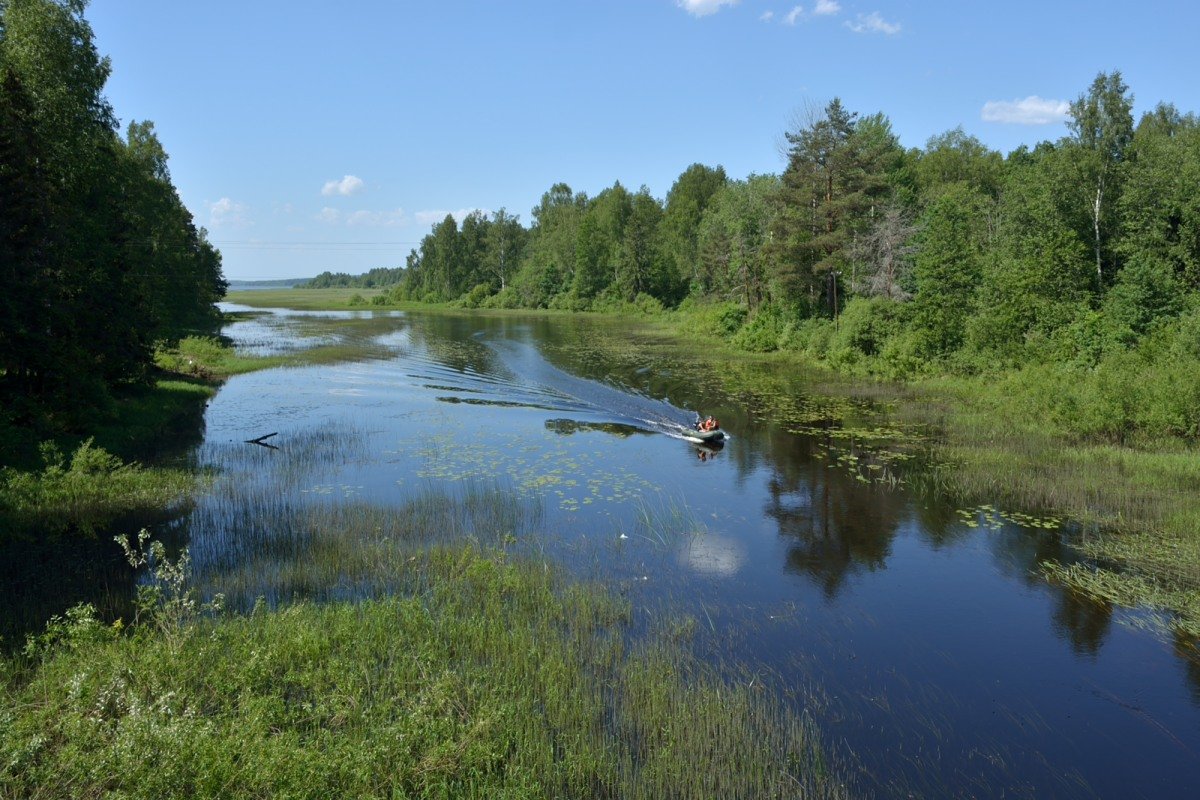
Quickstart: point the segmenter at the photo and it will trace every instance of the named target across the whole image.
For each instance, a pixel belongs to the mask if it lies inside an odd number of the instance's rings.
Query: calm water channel
[[[730,375],[722,364],[638,340],[613,322],[570,319],[274,311],[232,324],[226,333],[247,352],[268,353],[346,342],[365,349],[367,358],[324,366],[270,370],[231,379],[211,403],[195,462],[217,471],[214,487],[179,524],[200,575],[214,586],[236,571],[245,596],[272,595],[269,535],[255,530],[295,508],[359,503],[396,508],[419,493],[487,484],[537,510],[535,550],[628,594],[642,622],[675,609],[697,620],[697,647],[720,662],[738,661],[771,684],[795,689],[863,790],[884,796],[1073,797],[1195,797],[1200,788],[1200,658],[1193,646],[1160,633],[1147,613],[1091,603],[1041,579],[1037,564],[1046,559],[1070,560],[1069,531],[988,508],[964,510],[891,484],[902,470],[884,445],[858,452],[842,437],[798,430],[797,417],[819,427],[853,415],[868,428],[886,425],[886,417],[867,400],[832,402],[812,395],[801,375]],[[722,450],[705,450],[672,434],[699,410],[718,416],[733,437]],[[352,597],[363,587],[338,580],[313,594]],[[244,443],[272,431],[276,451]]]

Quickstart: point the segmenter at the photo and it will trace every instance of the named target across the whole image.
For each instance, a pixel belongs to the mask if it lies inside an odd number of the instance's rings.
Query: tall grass
[[[839,797],[847,795],[805,718],[776,705],[765,692],[721,677],[677,642],[654,641],[632,646],[621,633],[631,614],[627,603],[596,585],[570,582],[542,564],[513,559],[505,550],[469,544],[435,547],[386,567],[410,590],[390,599],[323,605],[302,602],[247,614],[186,622],[172,639],[145,628],[126,636],[79,613],[59,624],[57,643],[32,651],[29,659],[6,664],[0,745],[0,794],[7,796],[238,797],[561,797],[584,798]]]

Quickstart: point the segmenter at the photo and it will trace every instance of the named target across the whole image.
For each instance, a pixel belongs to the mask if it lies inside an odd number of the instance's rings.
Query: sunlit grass
[[[682,639],[631,642],[623,632],[631,617],[628,603],[595,584],[572,582],[542,563],[515,558],[501,547],[463,543],[426,547],[372,566],[400,591],[385,599],[327,604],[290,603],[241,615],[191,621],[168,637],[145,628],[125,637],[77,615],[60,629],[60,643],[31,660],[5,663],[4,726],[0,726],[0,795],[72,796],[116,794],[126,797],[348,796],[709,798],[714,797],[839,797],[847,794],[805,717],[789,710],[755,685],[724,677],[695,658]],[[357,523],[370,527],[381,520],[365,515]]]
[[[391,303],[381,306],[369,304],[372,297],[387,294],[386,289],[340,288],[259,290],[252,291],[232,292],[225,297],[225,301],[258,308],[284,308],[302,310],[369,310],[376,308],[393,309],[403,307],[420,307],[419,304],[403,304]],[[350,303],[356,297],[365,299],[368,304]]]

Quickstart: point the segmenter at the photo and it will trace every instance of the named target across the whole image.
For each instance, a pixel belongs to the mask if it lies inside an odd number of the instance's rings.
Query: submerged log
[[[271,449],[278,450],[279,448],[266,442],[265,440],[275,436],[279,433],[277,432],[272,432],[256,438],[255,439],[245,440],[245,443],[253,444]]]

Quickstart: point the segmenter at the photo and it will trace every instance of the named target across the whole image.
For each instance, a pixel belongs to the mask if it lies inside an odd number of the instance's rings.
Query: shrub
[[[462,306],[473,309],[482,307],[491,293],[491,287],[485,283],[481,283],[472,288],[463,298]]]
[[[782,312],[775,306],[765,306],[733,336],[732,343],[738,348],[752,352],[770,352],[778,349],[785,327],[785,323]]]
[[[486,298],[482,306],[488,308],[513,309],[519,308],[521,304],[521,297],[513,287],[509,286],[503,289],[499,292]]]

